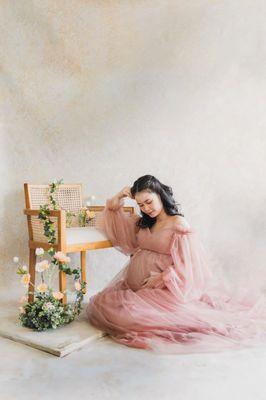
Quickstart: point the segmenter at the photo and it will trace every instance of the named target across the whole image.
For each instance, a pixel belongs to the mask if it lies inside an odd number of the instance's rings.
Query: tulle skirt
[[[131,259],[114,278],[106,288],[91,298],[86,310],[90,323],[108,334],[114,341],[132,347],[146,349],[161,353],[172,354],[181,354],[199,352],[218,352],[227,349],[240,349],[244,347],[266,344],[266,301],[265,296],[258,292],[238,287],[228,287],[225,282],[215,279],[199,257],[198,248],[196,249],[193,237],[176,237],[177,241],[172,243],[172,255],[175,262],[171,265],[164,266],[162,273],[155,269],[150,276],[159,277],[150,287],[143,285],[138,288],[130,286],[129,273],[131,266]],[[143,250],[143,256],[149,266],[148,253]],[[184,258],[184,249],[190,253]],[[183,256],[179,260],[181,247]],[[194,264],[197,255],[198,264]],[[177,246],[179,251],[177,256]],[[198,271],[193,270],[198,267]]]

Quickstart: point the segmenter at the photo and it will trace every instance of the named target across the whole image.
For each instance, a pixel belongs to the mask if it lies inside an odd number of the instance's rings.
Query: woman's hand
[[[149,278],[146,279],[144,285],[143,284],[141,288],[160,288],[164,287],[164,283],[162,279],[162,274],[157,272],[152,271]]]
[[[131,191],[131,190],[130,186],[126,186],[116,195],[120,198],[119,199],[126,197],[132,198]]]
[[[130,186],[126,186],[119,192],[109,200],[109,208],[114,210],[118,209],[121,205],[121,201],[120,200],[125,197],[129,197],[132,198],[130,188]]]

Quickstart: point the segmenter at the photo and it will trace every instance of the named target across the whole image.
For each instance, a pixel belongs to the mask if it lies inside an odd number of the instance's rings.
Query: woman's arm
[[[116,210],[122,206],[121,200],[126,197],[128,197],[132,198],[130,188],[130,186],[126,186],[122,189],[115,195],[111,198],[107,200],[108,202],[108,208],[112,210]]]
[[[121,200],[125,197],[131,197],[130,188],[128,185],[119,192],[111,198],[106,200],[106,206],[101,214],[98,218],[99,223],[97,225],[98,229],[102,231],[106,236],[118,250],[127,255],[131,255],[138,246],[136,233],[138,232],[137,221],[139,217],[135,214],[126,213],[123,209],[123,203]]]

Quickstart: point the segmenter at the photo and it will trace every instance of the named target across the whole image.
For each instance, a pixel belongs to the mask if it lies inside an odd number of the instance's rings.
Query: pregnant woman
[[[240,348],[247,345],[266,343],[266,301],[264,296],[246,289],[229,290],[224,283],[214,277],[206,262],[203,249],[195,233],[184,217],[174,199],[171,188],[163,184],[153,176],[145,175],[136,180],[131,188],[127,186],[111,199],[107,199],[106,205],[97,222],[98,229],[104,232],[115,247],[131,258],[124,267],[103,290],[91,298],[87,307],[87,314],[90,323],[106,333],[115,341],[132,347],[143,348],[166,353],[180,353],[218,351],[227,348]],[[123,211],[123,197],[133,198],[139,205],[141,215],[129,215]]]

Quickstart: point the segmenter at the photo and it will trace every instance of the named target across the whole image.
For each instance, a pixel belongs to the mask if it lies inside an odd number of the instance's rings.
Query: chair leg
[[[36,258],[35,249],[30,249],[29,254],[29,266],[30,282],[28,288],[28,302],[33,302],[34,300],[35,279],[35,272]]]
[[[64,297],[62,299],[62,304],[67,304],[67,296],[65,292],[66,290],[67,282],[66,278],[66,274],[65,272],[60,270],[59,273],[59,288],[60,292],[64,293]]]
[[[81,279],[82,283],[86,282],[86,251],[81,251],[80,257],[81,267]],[[86,286],[83,290],[84,295],[86,292]]]

